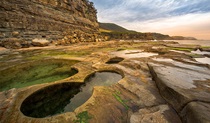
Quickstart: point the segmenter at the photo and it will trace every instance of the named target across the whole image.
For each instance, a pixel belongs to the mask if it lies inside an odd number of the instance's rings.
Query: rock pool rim
[[[61,86],[68,86],[68,88],[72,88],[76,90],[77,93],[73,93],[72,95],[76,94],[79,93],[81,87],[86,84],[86,80],[87,81],[96,73],[100,73],[107,72],[119,74],[122,78],[121,79],[125,78],[124,77],[124,76],[123,72],[122,72],[118,70],[99,70],[101,71],[96,71],[92,73],[85,77],[84,81],[82,82],[64,82],[53,84],[47,85],[43,87],[41,87],[35,91],[31,93],[23,99],[19,108],[19,111],[25,116],[31,118],[35,118],[40,119],[40,118],[42,119],[56,116],[61,115],[66,113],[70,113],[68,112],[55,113],[50,114],[48,113],[47,115],[41,116],[32,116],[29,114],[26,113],[28,112],[23,110],[25,110],[24,107],[25,103],[32,101],[33,102],[36,102],[36,100],[34,100],[37,95],[39,95],[39,93],[43,93],[48,91],[46,90],[50,90],[50,89],[58,87],[58,91],[56,90],[55,92],[61,92],[64,87]],[[44,98],[47,98],[48,95],[45,95]],[[74,85],[78,86],[76,87],[76,89]],[[39,99],[37,102],[40,102]],[[119,79],[118,83],[120,81]],[[34,103],[32,104],[36,105]],[[73,98],[72,96],[70,97]],[[37,109],[36,107],[35,109]],[[70,87],[71,86],[73,87]],[[33,112],[33,109],[32,110]]]

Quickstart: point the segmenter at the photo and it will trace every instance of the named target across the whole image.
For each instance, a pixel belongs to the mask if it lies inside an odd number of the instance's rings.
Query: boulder
[[[50,43],[51,42],[45,39],[39,39],[35,38],[37,39],[32,40],[32,45],[35,46],[41,47],[48,46]]]
[[[12,34],[13,37],[18,37],[19,36],[19,32],[17,31],[13,31]]]

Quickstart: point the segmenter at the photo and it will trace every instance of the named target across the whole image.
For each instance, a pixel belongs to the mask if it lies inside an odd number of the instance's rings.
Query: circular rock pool
[[[94,85],[95,86],[108,86],[117,83],[123,77],[119,74],[114,72],[96,72],[87,78],[84,83],[64,83],[52,85],[39,90],[28,97],[24,100],[21,106],[21,110],[23,114],[30,117],[41,118],[47,117],[62,113],[74,111],[75,109],[83,104],[91,97]]]

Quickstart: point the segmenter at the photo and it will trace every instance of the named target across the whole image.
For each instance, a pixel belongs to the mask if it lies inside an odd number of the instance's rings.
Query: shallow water
[[[196,51],[191,51],[191,53],[203,55],[206,54],[210,54],[210,52],[202,51],[201,52],[198,48]]]
[[[206,46],[210,46],[210,41],[208,40],[163,40],[166,41],[174,41],[179,43],[180,44],[188,44],[197,45]]]
[[[162,79],[163,80],[167,83],[172,86],[181,88],[186,89],[188,89],[197,88],[197,87],[194,82],[195,81],[197,80],[204,81],[210,78],[209,73],[205,73],[208,71],[204,71],[202,74],[202,68],[203,70],[202,66],[201,69],[200,67],[201,71],[197,71],[189,70],[181,68],[166,66],[168,67],[162,67],[159,69],[158,70],[159,74],[160,73],[162,74],[160,75]]]
[[[206,64],[210,64],[210,58],[206,57],[202,58],[195,58],[196,61],[202,63]],[[202,55],[206,55],[205,54],[209,55],[210,53],[210,52],[202,51],[200,51],[199,49],[195,51],[191,51],[191,53]]]
[[[208,64],[210,65],[210,58],[206,57],[204,58],[195,58],[195,60],[201,63]]]
[[[107,86],[117,83],[121,78],[122,80],[122,76],[119,74],[111,72],[96,72],[96,73],[84,82],[87,83],[83,86],[82,86],[81,90],[82,91],[77,94],[71,99],[69,104],[65,107],[64,112],[68,112],[73,111],[78,107],[80,106],[88,100],[91,96],[93,91],[93,87],[96,86]]]
[[[157,55],[159,54],[155,53],[144,52],[141,50],[122,50],[124,51],[119,51],[113,52],[110,54],[118,57],[129,58],[141,58],[153,56]]]
[[[40,60],[32,62],[24,63],[25,64],[20,64],[16,66],[0,71],[0,76],[1,74],[0,81],[0,85],[1,83],[0,90],[1,91],[3,91],[8,90],[12,88],[20,88],[29,86],[37,84],[47,83],[52,82],[66,78],[67,78],[77,73],[78,72],[70,67],[79,61],[67,60],[63,60],[49,59],[47,60]]]
[[[153,58],[153,60],[162,62],[166,62],[176,65],[174,66],[178,66],[186,69],[187,68],[188,69],[200,71],[204,70],[208,70],[208,68],[194,65],[184,63],[176,61],[172,59],[164,58]]]
[[[163,62],[174,62],[174,60],[167,58],[153,58],[153,60]]]
[[[63,108],[69,103],[69,99],[74,97],[74,95],[80,92],[80,88],[83,83],[59,83],[61,84],[56,84],[49,86],[43,88],[35,92],[25,99],[21,105],[21,107],[20,109],[23,114],[30,117],[39,118],[49,117],[53,115],[62,113],[63,112]]]

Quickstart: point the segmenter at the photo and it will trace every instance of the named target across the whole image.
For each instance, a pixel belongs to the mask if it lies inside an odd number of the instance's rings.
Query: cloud
[[[118,24],[127,28],[135,30],[140,31],[164,32],[168,29],[173,30],[177,31],[179,28],[185,30],[199,30],[199,31],[203,29],[209,33],[207,28],[210,24],[209,20],[210,20],[209,16],[210,10],[210,0],[108,0],[104,1],[100,0],[91,0],[95,5],[98,11],[98,20],[101,22],[110,22]],[[167,34],[171,33],[166,33]],[[209,38],[210,40],[210,35]]]
[[[99,21],[107,20],[114,21],[122,21],[126,20],[131,22],[136,20],[143,21],[156,18],[168,17],[178,15],[188,14],[189,13],[206,12],[210,11],[210,1],[208,0],[157,0],[108,0],[104,1],[98,0],[92,0],[95,4],[96,8],[97,8],[99,13],[98,14]]]
[[[124,22],[126,23],[121,22],[118,24],[122,25],[127,28],[130,29],[142,32],[157,32],[165,34],[174,35],[191,36],[193,36],[199,39],[210,39],[210,12],[208,13],[200,13],[194,14],[194,13],[178,16],[174,16],[172,17],[155,19],[141,22],[140,21],[136,21],[131,23]]]

